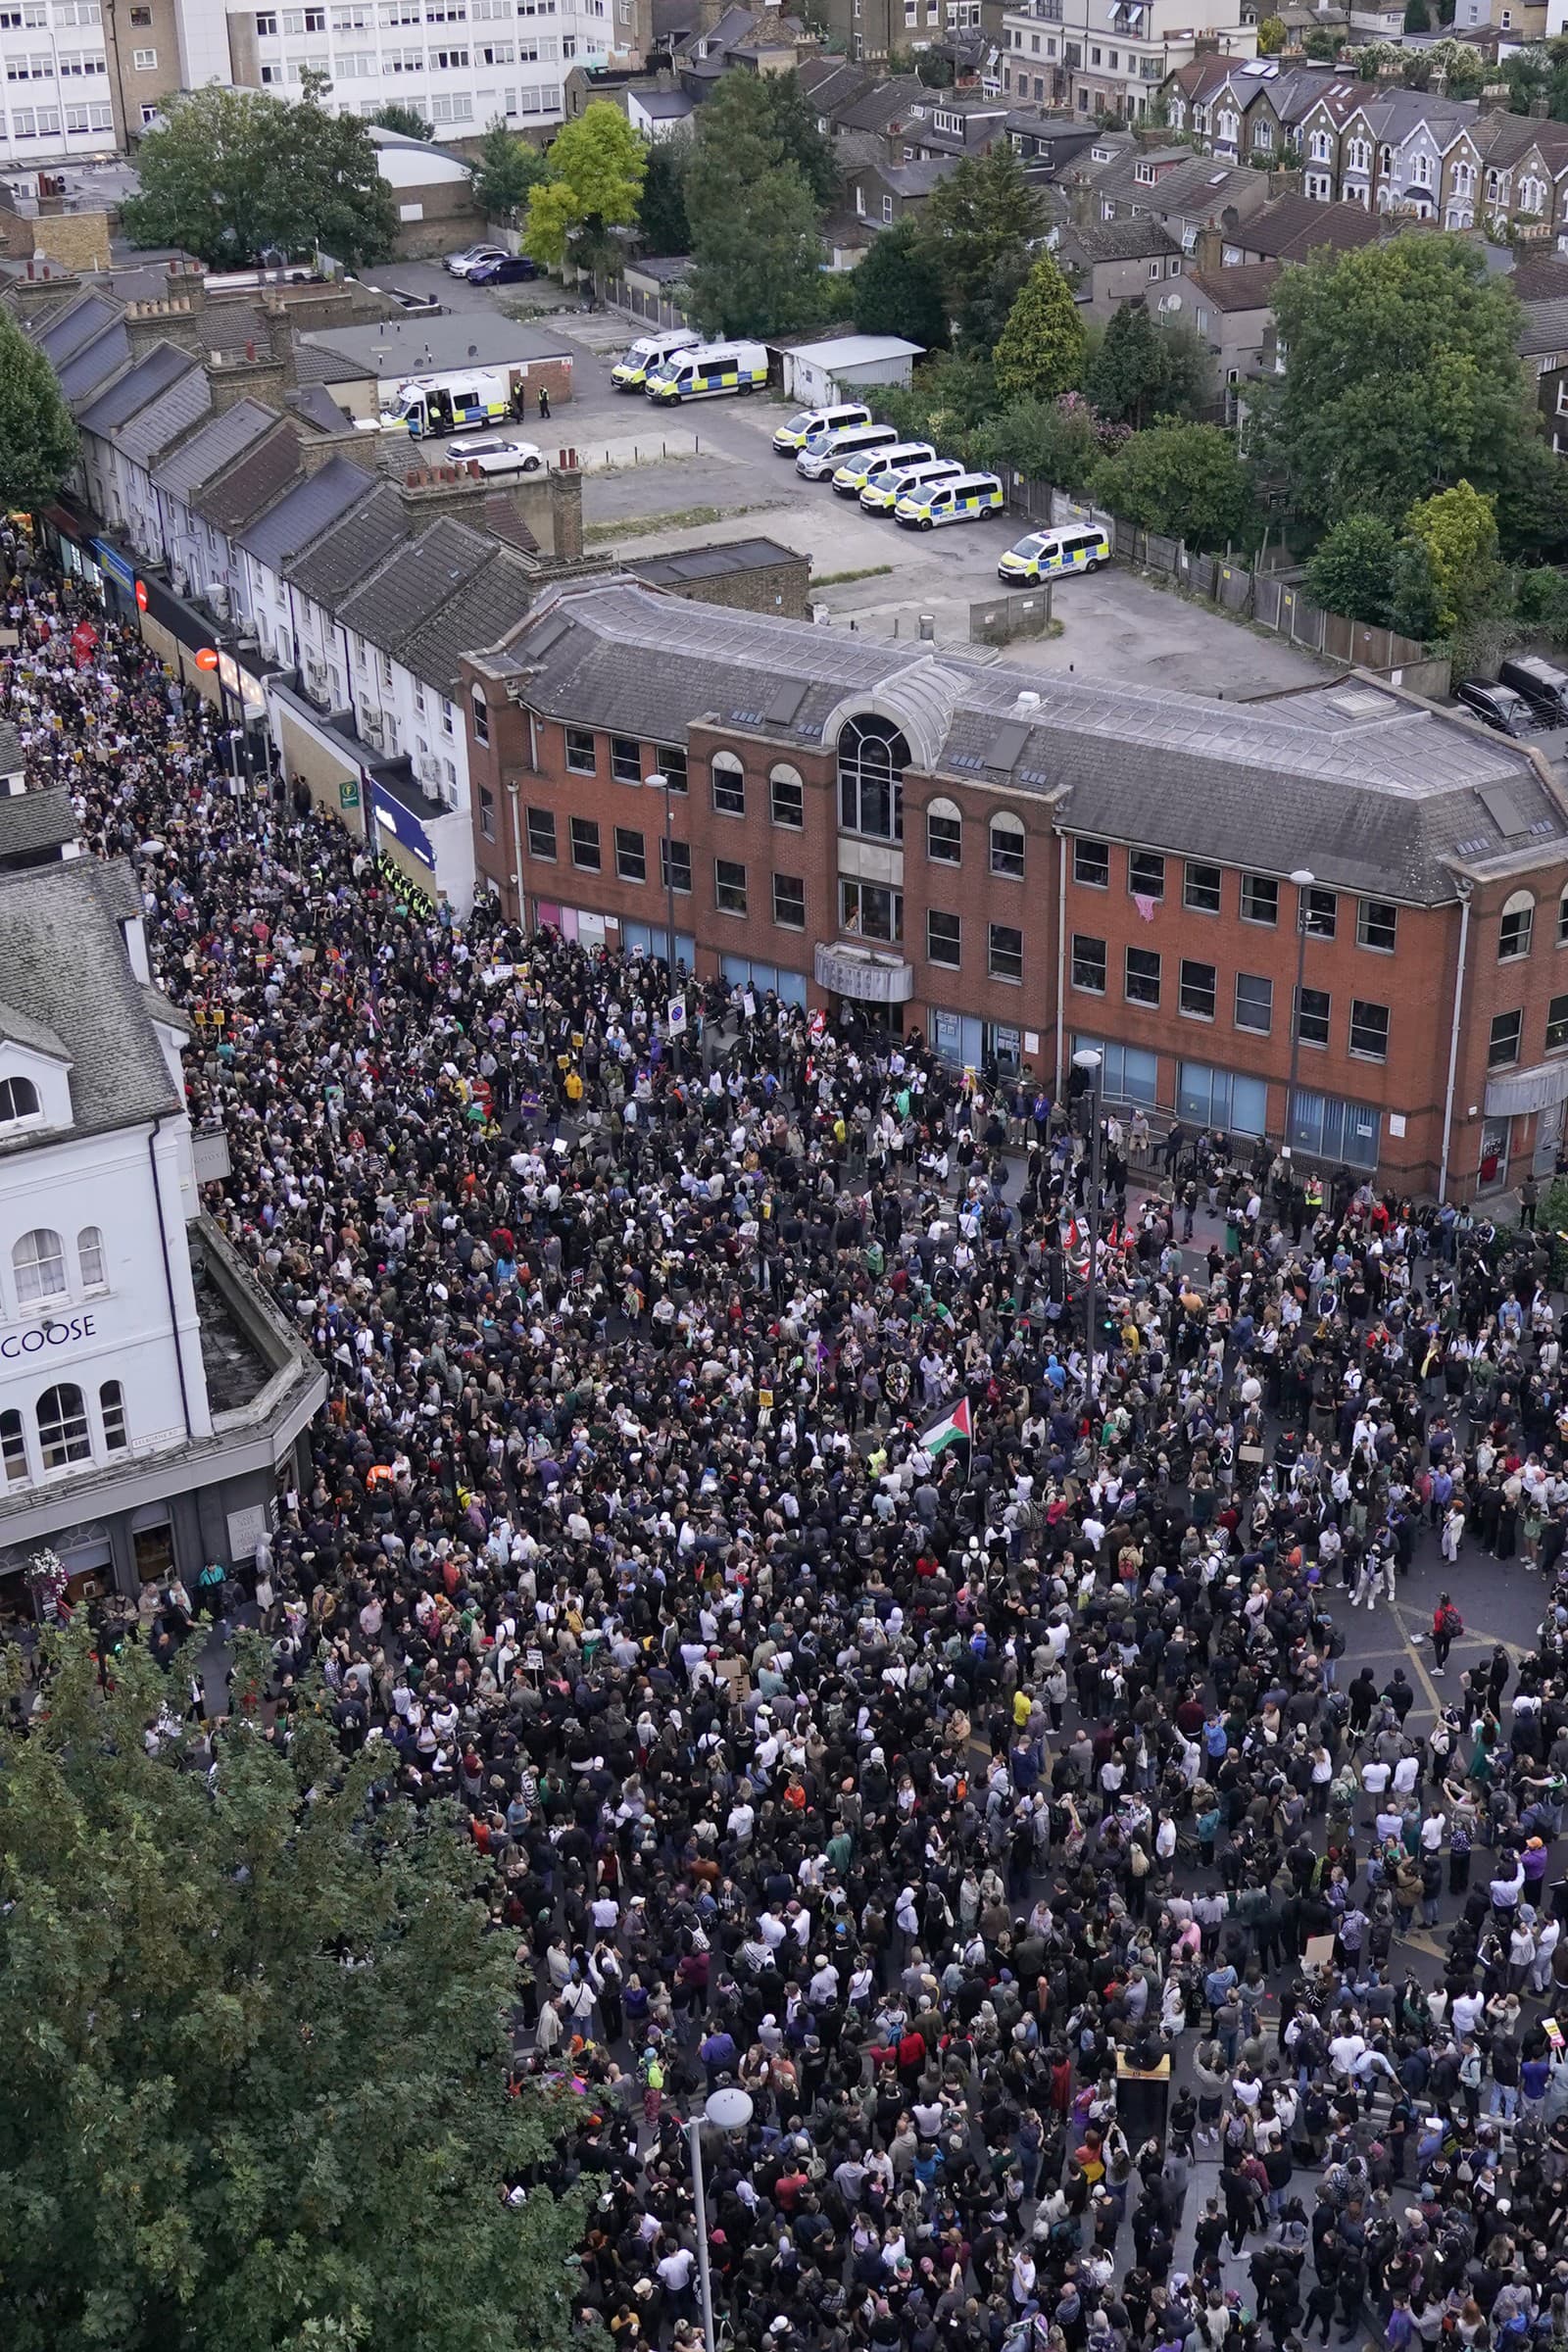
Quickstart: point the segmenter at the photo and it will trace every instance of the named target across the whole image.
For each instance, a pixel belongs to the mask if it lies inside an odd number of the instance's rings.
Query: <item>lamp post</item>
[[[1298,1078],[1299,1048],[1299,1016],[1304,975],[1304,956],[1307,934],[1308,910],[1308,893],[1315,883],[1315,873],[1301,866],[1291,873],[1289,879],[1297,893],[1298,953],[1295,991],[1291,1015],[1291,1047],[1284,1140],[1280,1156],[1287,1161],[1292,1160],[1291,1119]]]
[[[668,996],[672,1000],[676,992],[676,938],[672,854],[672,791],[669,776],[660,771],[652,771],[646,779],[646,785],[663,793],[663,858],[666,902],[666,960],[668,976]],[[678,1074],[681,1060],[679,1042],[671,1036],[670,1043],[672,1067]]]
[[[690,2148],[695,2203],[702,2319],[706,2352],[715,2352],[705,2188],[701,2145],[701,2131],[705,2121],[720,2131],[741,2131],[752,2119],[755,2105],[749,2093],[737,2086],[724,2086],[710,2092],[701,2113],[692,2115],[686,2126]]]
[[[1072,1065],[1085,1076],[1086,1083],[1082,1099],[1088,1105],[1089,1125],[1090,1176],[1088,1190],[1089,1251],[1086,1303],[1086,1334],[1087,1355],[1086,1394],[1091,1417],[1091,1448],[1097,1446],[1098,1401],[1096,1371],[1096,1341],[1102,1133],[1101,1101],[1102,1053],[1092,1047],[1075,1052]]]

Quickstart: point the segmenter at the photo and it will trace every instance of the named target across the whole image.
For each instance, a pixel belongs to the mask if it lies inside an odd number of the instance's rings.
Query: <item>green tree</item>
[[[1344,43],[1344,34],[1321,27],[1312,27],[1306,31],[1302,45],[1306,57],[1317,62],[1333,62]]]
[[[1270,16],[1260,21],[1257,30],[1257,49],[1259,54],[1265,56],[1276,56],[1286,46],[1289,35],[1285,22],[1277,16]]]
[[[974,462],[991,469],[1007,470],[1076,493],[1086,486],[1102,455],[1097,435],[1095,413],[1085,400],[1069,395],[1063,400],[1025,400],[976,427],[971,438]]]
[[[1106,416],[1141,428],[1157,416],[1178,416],[1194,413],[1204,405],[1209,393],[1209,363],[1204,350],[1191,330],[1166,328],[1156,323],[1142,301],[1123,304],[1113,315],[1084,372],[1084,389],[1095,407]]]
[[[693,265],[690,280],[693,309],[705,330],[728,334],[785,332],[811,322],[819,315],[821,267],[824,259],[815,198],[798,164],[786,154],[765,77],[738,74],[724,76],[719,89],[702,108],[684,184]]]
[[[505,119],[498,116],[488,124],[482,138],[472,179],[473,198],[488,220],[514,222],[525,207],[532,189],[551,176],[545,154],[509,130]]]
[[[1538,428],[1514,343],[1519,312],[1513,294],[1488,274],[1483,254],[1457,235],[1401,237],[1342,255],[1323,253],[1283,272],[1272,293],[1278,334],[1289,358],[1285,373],[1259,388],[1255,446],[1285,486],[1289,507],[1298,518],[1324,526],[1354,513],[1376,513],[1398,522],[1417,499],[1463,476],[1491,492],[1516,467]]]
[[[651,146],[638,208],[637,223],[640,241],[647,252],[659,257],[680,257],[690,252],[691,234],[685,200],[685,175],[691,148],[684,139],[661,139]]]
[[[1431,29],[1431,19],[1426,0],[1406,0],[1403,22],[1403,30],[1407,33],[1425,33]]]
[[[135,245],[176,244],[214,266],[245,264],[271,250],[306,255],[318,245],[352,268],[376,260],[389,252],[398,227],[394,196],[379,172],[375,147],[362,120],[328,113],[312,82],[299,104],[287,105],[263,93],[207,88],[178,94],[167,101],[165,124],[142,140],[137,157],[141,192],[122,207],[124,232]]]
[[[598,266],[608,254],[611,230],[634,222],[650,152],[621,110],[607,99],[592,100],[581,115],[563,126],[546,154],[549,176],[529,191],[523,240],[525,250],[534,260],[558,269],[568,254],[588,267]]]
[[[1003,334],[996,345],[995,362],[999,392],[1005,401],[1054,397],[1076,383],[1082,366],[1085,346],[1085,325],[1065,277],[1052,256],[1044,255],[1034,264],[1009,312]]]
[[[1494,610],[1502,581],[1497,561],[1498,535],[1493,502],[1463,479],[1450,488],[1413,506],[1406,519],[1407,532],[1425,546],[1438,604],[1439,623],[1445,632],[1466,629]]]
[[[956,321],[961,339],[977,349],[994,350],[1030,267],[1032,244],[1045,236],[1047,223],[1043,197],[1026,180],[1010,142],[1002,141],[983,158],[964,157],[926,201],[922,225],[942,273],[949,316]]]
[[[428,142],[434,139],[434,127],[415,107],[392,100],[377,108],[368,119],[373,125]]]
[[[949,332],[940,272],[928,243],[911,220],[904,220],[880,233],[853,274],[854,318],[857,328],[863,333],[899,335],[933,351],[947,342]]]
[[[817,113],[804,92],[795,71],[756,77],[763,93],[772,133],[780,145],[783,162],[794,162],[819,210],[827,210],[836,200],[840,191],[841,177],[831,139],[819,130]],[[721,101],[734,75],[725,75],[703,111],[705,116],[716,101]],[[722,130],[724,120],[722,109],[714,129]]]
[[[915,72],[921,82],[928,88],[941,89],[953,86],[956,78],[953,61],[949,55],[940,50],[927,50],[920,53],[915,62]]]
[[[968,353],[947,354],[917,366],[909,390],[892,387],[879,390],[878,411],[907,438],[930,438],[940,442],[946,454],[966,459],[974,429],[996,414],[998,404],[994,369],[989,359]]]
[[[1430,643],[1444,635],[1441,605],[1428,550],[1423,540],[1407,535],[1396,544],[1389,624],[1397,632],[1420,643]]]
[[[1373,626],[1389,622],[1394,591],[1397,537],[1394,527],[1381,515],[1361,514],[1344,517],[1325,536],[1305,567],[1305,585],[1312,600],[1325,610]]]
[[[235,1714],[214,1734],[214,1769],[202,1770],[184,1727],[160,1735],[172,1686],[138,1646],[119,1654],[104,1691],[86,1625],[47,1638],[48,1700],[26,1729],[9,1704],[0,1716],[0,2019],[9,2074],[0,2112],[0,2321],[9,2352],[289,2352],[406,2343],[435,2352],[564,2352],[571,2335],[569,2257],[582,2208],[536,2185],[515,2210],[502,2192],[550,2153],[568,2113],[539,2092],[508,2096],[513,1939],[493,1934],[456,1807],[437,1803],[422,1813],[390,1791],[393,1777],[373,1745],[344,1762],[316,1678],[299,1690],[285,1747],[262,1729],[257,1690],[271,1660],[255,1641],[237,1658]],[[5,1696],[20,1688],[20,1656],[5,1658]]]
[[[1553,568],[1539,567],[1526,570],[1518,575],[1515,586],[1514,617],[1523,629],[1539,632],[1558,642],[1568,641],[1568,576]]]
[[[1182,539],[1192,548],[1214,550],[1249,539],[1255,519],[1250,479],[1237,451],[1235,435],[1212,424],[1165,424],[1133,436],[1119,455],[1102,461],[1091,480],[1095,499],[1120,516],[1153,531]]]
[[[7,311],[0,310],[0,510],[34,511],[54,498],[76,457],[77,435],[55,373],[46,356],[24,335]]]

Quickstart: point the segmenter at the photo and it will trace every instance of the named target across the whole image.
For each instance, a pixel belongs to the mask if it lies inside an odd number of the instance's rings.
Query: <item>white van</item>
[[[644,390],[649,371],[664,361],[700,345],[701,337],[694,329],[682,329],[637,338],[611,370],[611,380],[618,391]]]
[[[1104,529],[1099,526],[1077,526],[1056,530],[1031,532],[999,559],[999,576],[1006,582],[1037,581],[1083,571],[1091,572],[1111,560],[1111,547]]]
[[[818,480],[831,475],[846,459],[898,443],[897,429],[893,425],[872,423],[854,426],[811,437],[796,456],[797,472],[808,480]]]
[[[798,413],[777,429],[771,440],[775,454],[785,457],[794,457],[813,434],[839,430],[871,422],[871,412],[865,405],[851,403]]]
[[[852,457],[840,463],[833,476],[833,489],[837,495],[856,499],[873,479],[890,477],[894,473],[935,459],[934,445],[916,441],[897,441]]]
[[[947,523],[973,520],[1004,510],[1004,492],[999,477],[991,473],[966,473],[943,482],[924,486],[899,498],[894,509],[895,518],[903,527],[929,529]]]
[[[731,393],[750,393],[766,385],[768,367],[767,351],[760,342],[734,342],[700,345],[662,360],[649,370],[645,386],[646,397],[662,405],[678,405],[682,400]]]
[[[931,458],[917,463],[911,466],[895,467],[872,475],[860,492],[859,501],[862,511],[877,514],[893,514],[900,499],[931,483],[958,478],[964,470],[958,462],[953,459]]]

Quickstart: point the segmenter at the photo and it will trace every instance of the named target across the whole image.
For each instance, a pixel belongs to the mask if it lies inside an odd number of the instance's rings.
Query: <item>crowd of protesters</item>
[[[324,1673],[344,1752],[379,1743],[389,1786],[465,1823],[495,1930],[515,1944],[519,2071],[574,2078],[586,2096],[566,2162],[600,2177],[580,2297],[624,2349],[699,2342],[696,2227],[681,2122],[719,2084],[750,2093],[751,2124],[706,2136],[711,2287],[720,2328],[782,2352],[933,2352],[936,2346],[1143,2352],[1338,2342],[1568,2343],[1568,1944],[1555,1845],[1568,1793],[1568,1400],[1544,1245],[1211,1138],[1105,1119],[1098,1204],[1077,1106],[989,1071],[965,1078],[909,1039],[686,979],[687,1036],[667,1036],[664,967],[516,931],[484,900],[459,924],[282,784],[233,775],[212,714],[82,589],[32,562],[12,580],[0,710],[22,730],[30,784],[67,784],[92,850],[130,860],[144,897],[155,975],[197,1023],[186,1073],[193,1115],[222,1120],[233,1172],[206,1200],[329,1371],[330,1397],[256,1560],[143,1594],[144,1637],[171,1660],[197,1613],[261,1615],[284,1725],[307,1668]],[[1478,1648],[1438,1579],[1480,1552],[1540,1571],[1544,1623],[1533,1655]],[[1439,1711],[1389,1658],[1351,1672],[1346,1628],[1396,1605],[1424,1625]],[[1089,1208],[1099,1207],[1097,1332],[1084,1331]],[[1194,1240],[1203,1208],[1225,1213],[1224,1242]]]

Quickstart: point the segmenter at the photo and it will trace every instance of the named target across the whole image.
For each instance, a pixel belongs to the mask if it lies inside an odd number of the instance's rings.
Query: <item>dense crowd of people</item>
[[[12,581],[0,710],[22,729],[30,783],[66,783],[92,850],[133,865],[157,978],[198,1024],[186,1073],[193,1115],[222,1121],[233,1172],[207,1201],[330,1373],[330,1398],[256,1560],[143,1595],[145,1638],[171,1658],[194,1616],[253,1603],[272,1643],[272,1702],[285,1726],[307,1668],[325,1675],[344,1752],[382,1744],[388,1782],[417,1806],[449,1800],[472,1840],[495,1930],[516,1945],[518,2070],[580,2081],[584,2114],[563,2162],[600,2176],[580,2298],[627,2351],[699,2342],[696,2225],[681,2121],[720,2084],[750,2094],[750,2124],[705,2134],[712,2292],[719,2323],[773,2352],[1047,2346],[1054,2352],[1218,2352],[1221,2344],[1568,2342],[1568,1950],[1553,1853],[1568,1796],[1568,1399],[1545,1245],[1231,1141],[1106,1115],[1095,1166],[1079,1106],[990,1070],[966,1078],[908,1039],[685,978],[688,1035],[667,1036],[664,967],[517,931],[484,899],[464,923],[428,905],[303,795],[227,772],[211,713],[79,588],[34,562]],[[1485,1552],[1540,1571],[1544,1623],[1533,1655],[1477,1654],[1446,1592],[1421,1609],[1447,1703],[1433,1715],[1406,1675],[1346,1659],[1350,1612],[1387,1610],[1434,1544],[1451,1564]],[[1098,1210],[1096,1331],[1084,1329],[1090,1207]],[[1225,1213],[1224,1241],[1194,1240],[1202,1209]]]

